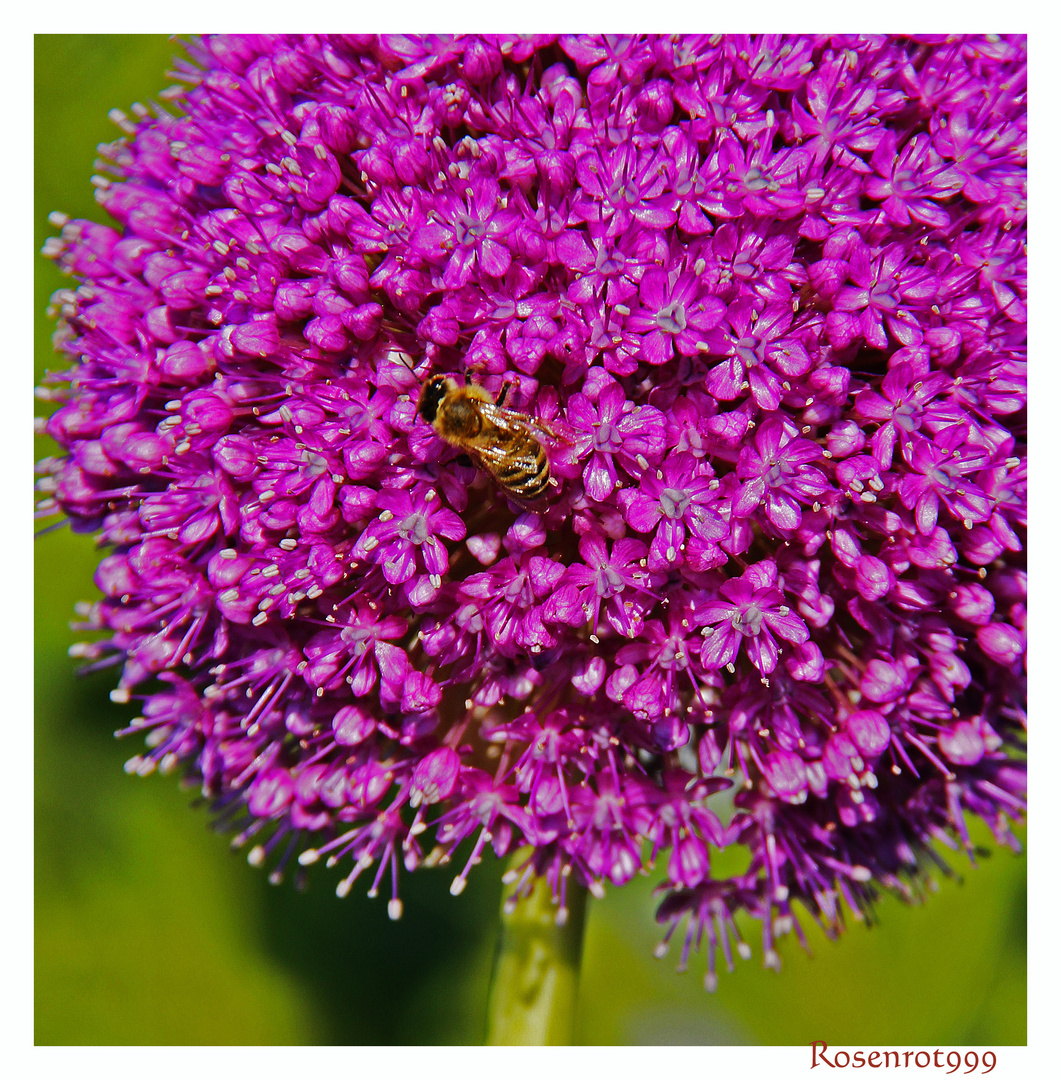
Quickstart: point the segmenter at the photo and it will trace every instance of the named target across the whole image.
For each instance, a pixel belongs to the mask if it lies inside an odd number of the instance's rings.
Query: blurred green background
[[[91,539],[61,528],[35,541],[35,1035],[37,1044],[427,1044],[481,1042],[500,891],[496,864],[484,861],[459,899],[449,896],[450,869],[404,876],[405,917],[394,925],[386,916],[385,899],[368,900],[358,888],[343,902],[334,896],[337,872],[316,868],[304,893],[285,883],[274,887],[221,837],[173,777],[132,778],[121,767],[140,748],[134,739],[116,742],[112,734],[130,713],[107,700],[114,673],[77,678],[67,653],[73,604],[96,594],[91,578],[99,554]],[[911,909],[889,898],[880,902],[877,927],[854,925],[839,943],[828,942],[807,919],[812,958],[791,938],[782,942],[783,971],[763,971],[756,927],[744,928],[755,953],[710,996],[702,988],[703,961],[695,956],[686,975],[674,971],[676,949],[656,962],[651,880],[638,881],[591,904],[575,1037],[588,1044],[809,1044],[1024,1044],[1026,1040],[1026,863],[999,850],[972,868],[962,855],[946,857],[963,879],[944,881],[928,904]],[[89,184],[97,143],[118,137],[107,110],[150,98],[171,81],[164,74],[179,44],[160,36],[37,36],[35,40],[35,238],[38,249],[55,230],[46,220],[52,210],[103,221]],[[50,349],[49,294],[66,282],[45,259],[35,257],[36,378],[55,364]],[[52,444],[38,440],[37,457],[52,452]]]

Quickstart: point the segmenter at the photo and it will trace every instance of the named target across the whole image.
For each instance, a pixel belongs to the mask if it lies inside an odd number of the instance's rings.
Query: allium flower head
[[[711,986],[719,947],[729,965],[738,911],[761,919],[767,962],[800,901],[830,929],[917,870],[918,853],[935,839],[969,845],[964,815],[981,816],[1004,843],[1022,810],[1025,618],[1025,39],[241,37],[196,40],[163,103],[124,118],[97,195],[113,226],[66,220],[46,250],[75,281],[55,297],[69,372],[51,380],[58,407],[43,426],[64,452],[42,463],[42,511],[60,511],[107,546],[85,629],[103,632],[78,652],[121,671],[115,698],[140,702],[138,772],[182,770],[275,874],[322,856],[342,868],[341,895],[362,875],[398,916],[401,873],[453,861],[457,893],[483,850],[528,850],[520,887],[544,875],[562,906],[571,879],[598,893],[662,861],[666,938],[685,922],[683,954],[706,939]],[[537,503],[518,505],[417,415],[418,380],[439,372],[479,385],[558,434],[548,447],[555,484]],[[737,844],[751,854],[745,873],[718,876],[715,854]]]

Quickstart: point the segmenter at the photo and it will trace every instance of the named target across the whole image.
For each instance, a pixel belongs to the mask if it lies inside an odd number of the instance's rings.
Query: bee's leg
[[[538,418],[534,418],[531,423],[534,428],[544,434],[547,438],[559,443],[566,445],[570,445],[570,440],[558,432],[548,423]]]
[[[504,381],[495,403],[499,407],[503,407],[509,391],[510,386],[512,385],[510,381]]]

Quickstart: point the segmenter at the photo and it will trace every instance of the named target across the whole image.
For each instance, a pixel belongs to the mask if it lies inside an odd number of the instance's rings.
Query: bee
[[[444,442],[464,452],[478,465],[487,471],[502,489],[516,500],[527,502],[540,498],[552,483],[547,455],[537,435],[557,439],[547,424],[504,406],[511,383],[506,382],[496,400],[481,386],[469,383],[461,387],[452,377],[440,374],[429,377],[421,390],[417,411]]]

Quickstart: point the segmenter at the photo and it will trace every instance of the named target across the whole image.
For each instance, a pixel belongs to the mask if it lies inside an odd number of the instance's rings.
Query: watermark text
[[[812,1055],[810,1068],[825,1067],[829,1069],[872,1068],[926,1069],[932,1067],[943,1071],[947,1075],[961,1072],[962,1076],[977,1073],[981,1075],[989,1073],[995,1068],[997,1061],[995,1053],[991,1051],[927,1049],[911,1050],[831,1050],[824,1041],[816,1041],[811,1044]]]

